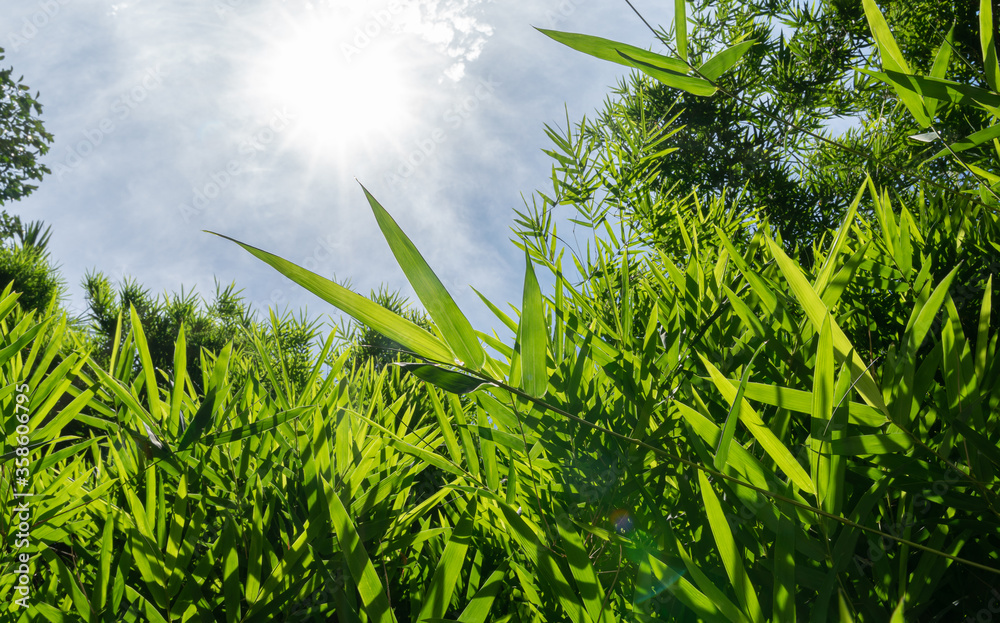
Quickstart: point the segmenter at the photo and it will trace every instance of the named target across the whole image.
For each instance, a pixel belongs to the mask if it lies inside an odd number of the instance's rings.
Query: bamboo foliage
[[[27,546],[5,540],[0,596],[11,604],[25,584],[32,598],[11,620],[130,621],[621,621],[920,620],[948,616],[957,601],[977,611],[982,588],[1000,582],[1000,502],[997,498],[1000,391],[993,281],[994,264],[970,267],[966,261],[1000,251],[997,215],[988,200],[992,176],[972,198],[929,194],[906,206],[866,179],[838,225],[804,254],[781,240],[759,214],[735,214],[718,198],[679,195],[651,185],[651,168],[670,127],[636,124],[612,109],[608,134],[552,130],[553,190],[517,216],[517,242],[526,259],[521,305],[514,315],[483,299],[514,336],[512,344],[474,329],[422,255],[375,197],[363,191],[387,243],[435,324],[430,331],[271,252],[234,241],[294,282],[400,344],[419,360],[387,366],[353,365],[331,336],[321,345],[302,387],[292,387],[280,353],[251,338],[261,365],[247,374],[233,346],[200,353],[203,379],[189,379],[184,329],[177,336],[172,374],[154,368],[140,319],[133,309],[104,368],[93,360],[64,319],[23,313],[9,289],[0,296],[0,403],[4,432],[2,533],[30,532]],[[739,41],[696,69],[689,64],[686,26],[677,25],[677,59],[590,36],[545,31],[552,39],[699,96],[754,45]],[[1000,95],[952,87],[937,68],[931,77],[912,77],[875,4],[864,3],[889,82],[920,124],[934,115],[938,101],[990,107]],[[574,249],[559,243],[558,227],[573,226],[587,246]],[[30,520],[15,511],[25,489],[32,491]],[[30,479],[18,476],[20,445],[28,448]],[[639,206],[640,224],[621,218],[625,206]],[[29,572],[17,570],[20,553],[29,555]],[[555,207],[573,206],[568,226]]]

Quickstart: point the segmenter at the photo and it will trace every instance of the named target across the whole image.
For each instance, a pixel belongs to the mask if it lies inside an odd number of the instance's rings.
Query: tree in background
[[[655,179],[659,190],[685,193],[698,189],[703,196],[724,196],[728,207],[748,213],[761,209],[790,248],[800,244],[805,253],[818,235],[836,225],[867,172],[878,185],[912,200],[922,177],[939,187],[969,186],[967,175],[941,159],[919,169],[920,162],[933,153],[914,153],[909,137],[925,134],[889,86],[856,70],[877,67],[876,49],[859,0],[831,0],[815,3],[800,3],[793,0],[698,0],[693,7],[687,56],[697,68],[720,49],[748,39],[756,42],[735,69],[716,78],[717,93],[705,98],[647,80],[641,99],[636,93],[637,82],[624,81],[614,94],[632,118],[652,127],[668,125],[678,129],[656,149],[677,148],[656,158]],[[978,1],[907,0],[884,2],[886,20],[913,71],[947,77],[970,85],[983,86],[982,59],[977,33]],[[941,103],[934,130],[951,143],[984,126],[984,111]],[[595,123],[607,130],[615,128],[606,111]],[[653,31],[669,47],[673,45],[670,32]],[[975,149],[967,155],[985,156]]]
[[[557,205],[574,204],[573,222],[593,227],[609,221],[624,224],[621,234],[631,250],[653,247],[675,261],[687,262],[687,235],[692,235],[702,249],[718,242],[713,229],[719,225],[741,250],[754,229],[768,222],[789,251],[807,266],[841,218],[867,178],[921,221],[930,274],[939,281],[958,265],[963,296],[955,300],[963,328],[972,331],[979,321],[979,305],[990,273],[997,266],[990,209],[978,194],[983,163],[989,163],[992,147],[987,139],[974,146],[963,138],[989,126],[984,108],[928,99],[929,128],[918,123],[894,87],[859,70],[881,68],[878,50],[860,1],[824,1],[804,8],[788,0],[743,2],[695,3],[686,54],[693,67],[703,66],[722,46],[754,40],[733,70],[712,78],[717,89],[711,96],[694,94],[635,73],[621,80],[598,114],[562,131],[549,129],[558,180],[551,195],[541,195],[545,206],[518,214],[521,231],[530,236]],[[911,69],[977,88],[986,88],[977,1],[939,2],[886,2],[885,19]],[[884,352],[906,325],[898,296],[849,286],[843,297],[857,306],[854,338],[875,354]],[[873,219],[875,202],[867,192],[860,197],[859,211]],[[959,146],[964,164],[944,156],[941,141]],[[608,311],[615,308],[618,288],[601,287]],[[675,47],[672,33],[653,31],[666,47]],[[838,119],[853,124],[843,132],[830,124]],[[694,234],[685,233],[680,221],[697,228]],[[601,268],[589,278],[606,274]]]
[[[122,343],[131,326],[130,308],[134,308],[143,328],[154,367],[162,372],[164,381],[173,374],[174,346],[182,323],[186,334],[188,375],[198,392],[203,388],[201,349],[217,355],[228,342],[234,342],[240,374],[244,381],[252,371],[267,385],[272,384],[254,347],[262,348],[279,367],[276,376],[289,392],[300,388],[306,380],[313,356],[311,349],[320,332],[318,321],[308,319],[303,311],[297,317],[289,312],[277,316],[272,310],[267,321],[258,320],[233,283],[223,288],[217,283],[214,297],[210,303],[192,291],[154,296],[134,278],[126,278],[116,286],[101,272],[91,272],[85,278],[83,285],[88,308],[85,317],[94,351],[92,356],[99,365],[107,366],[112,353]],[[141,362],[135,361],[134,365],[137,369]]]
[[[38,94],[32,96],[27,85],[22,83],[23,78],[13,79],[13,68],[0,69],[0,205],[23,198],[38,187],[31,183],[39,181],[51,171],[38,161],[48,150],[53,138],[44,128],[41,120],[42,106],[37,100]],[[5,57],[0,47],[0,61]]]
[[[0,249],[0,287],[13,283],[13,290],[21,294],[20,301],[23,309],[41,312],[58,304],[65,290],[65,285],[44,246],[23,244],[1,244]]]
[[[218,282],[211,302],[193,292],[167,293],[155,297],[134,278],[126,278],[116,285],[102,272],[92,272],[85,277],[84,284],[87,310],[84,316],[95,362],[107,367],[113,350],[121,345],[131,326],[130,308],[134,307],[142,325],[153,364],[167,379],[173,372],[174,345],[182,323],[186,336],[188,374],[198,391],[202,390],[203,369],[199,354],[202,348],[213,354],[219,353],[227,343],[233,342],[240,378],[247,381],[251,374],[269,388],[294,393],[300,393],[308,379],[322,333],[320,320],[310,318],[304,309],[296,315],[287,310],[280,313],[268,309],[266,318],[258,318],[234,283],[222,288]],[[353,323],[344,331],[333,328],[339,342],[329,355],[330,361],[349,351],[347,369],[359,369],[370,364],[377,373],[394,361],[412,361],[398,344],[361,323]],[[394,313],[403,315],[419,326],[430,328],[428,317],[419,310],[410,308],[407,300],[398,293],[381,288],[371,293],[372,300]],[[272,363],[270,371],[263,365],[265,360]],[[137,370],[141,363],[135,360],[134,366]]]
[[[0,206],[27,196],[38,187],[31,182],[38,182],[50,170],[38,161],[48,150],[53,137],[45,130],[41,120],[42,106],[20,78],[14,79],[13,68],[0,69]],[[19,217],[2,210],[0,214],[0,287],[13,282],[15,291],[22,293],[21,304],[25,309],[44,310],[54,299],[58,300],[64,290],[64,286],[46,250],[51,232],[40,220],[24,224]],[[5,57],[0,47],[0,61]]]

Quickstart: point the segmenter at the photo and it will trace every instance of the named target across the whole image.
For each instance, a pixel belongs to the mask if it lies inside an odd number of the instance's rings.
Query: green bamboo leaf
[[[185,450],[201,438],[203,434],[214,421],[215,417],[215,411],[218,399],[218,394],[215,387],[213,386],[206,389],[202,402],[178,444],[177,450],[181,451]]]
[[[745,394],[745,398],[762,403],[787,409],[795,412],[809,414],[812,408],[812,396],[811,392],[767,384],[755,383],[747,383]],[[880,427],[888,422],[886,416],[868,405],[856,402],[848,402],[848,406],[851,423],[865,426]]]
[[[222,576],[223,596],[227,623],[235,623],[241,619],[241,601],[243,594],[240,578],[239,549],[237,545],[237,530],[233,517],[228,517],[223,527],[216,558],[222,560]]]
[[[904,606],[906,601],[906,597],[902,597],[899,601],[891,616],[890,623],[906,623]],[[990,2],[990,0],[985,0],[985,2]]]
[[[438,338],[410,321],[391,312],[376,303],[353,292],[344,287],[272,254],[224,235],[213,232],[208,232],[235,243],[291,280],[352,317],[420,356],[432,360],[450,362],[455,361],[455,354]]]
[[[943,79],[946,77],[951,58],[953,43],[954,25],[944,39],[935,56],[929,76],[933,78]],[[931,118],[935,116],[940,101],[933,99],[923,101]]]
[[[47,323],[40,323],[33,326],[22,334],[9,345],[0,350],[0,366],[4,365],[7,361],[17,353],[22,351],[23,348],[34,339],[39,332],[47,326]],[[25,318],[21,324],[31,324],[31,318]],[[12,331],[10,335],[16,335],[17,331]]]
[[[570,588],[570,584],[565,575],[547,548],[542,546],[538,536],[519,513],[498,498],[494,498],[504,517],[508,531],[523,550],[528,560],[536,561],[536,576],[540,577],[564,610],[570,621],[590,622],[591,617]],[[526,586],[522,584],[522,590]]]
[[[396,259],[421,302],[441,332],[445,340],[459,359],[460,364],[478,371],[485,363],[485,353],[469,321],[462,313],[453,299],[412,242],[399,227],[389,214],[362,184],[364,191],[380,228]]]
[[[337,494],[331,490],[329,497],[330,516],[342,552],[362,600],[363,606],[371,621],[379,623],[396,621],[392,612],[383,586],[376,570],[369,557],[355,525]]]
[[[488,489],[494,492],[499,492],[499,486],[500,478],[498,462],[496,456],[496,442],[493,440],[494,436],[490,433],[493,431],[486,413],[483,409],[478,409],[476,412],[479,430],[487,434],[480,436],[480,455],[482,459],[483,467],[483,471]]]
[[[153,530],[149,523],[147,512],[141,502],[129,486],[122,487],[129,506],[134,526],[129,528],[133,558],[147,587],[152,595],[158,607],[165,608],[169,607],[169,602],[165,587],[167,576]]]
[[[518,340],[521,364],[520,387],[525,393],[540,399],[545,393],[548,386],[548,374],[546,357],[548,334],[545,321],[544,302],[530,259],[526,252],[526,269],[522,303],[522,310],[518,334]]]
[[[828,253],[820,269],[815,285],[815,289],[820,295],[824,294],[834,274],[840,253],[849,235],[855,219],[857,211],[867,185],[862,184],[847,211],[843,219]]]
[[[797,589],[795,573],[795,545],[796,527],[795,515],[782,512],[779,517],[779,523],[775,538],[775,544],[773,614],[772,618],[776,621],[796,621],[796,599]]]
[[[168,620],[159,612],[154,604],[150,602],[141,594],[135,590],[132,586],[126,585],[124,588],[130,604],[132,604],[131,610],[141,608],[146,621],[150,623],[168,623]]]
[[[173,369],[174,373],[173,385],[170,400],[169,423],[177,422],[182,436],[186,429],[185,425],[180,427],[182,417],[181,410],[181,405],[184,394],[185,382],[188,378],[187,371],[187,344],[183,321],[180,325],[174,347]]]
[[[445,547],[430,583],[423,596],[424,600],[417,619],[421,621],[431,618],[442,618],[450,606],[454,591],[459,582],[461,572],[465,562],[475,524],[477,498],[473,497],[462,519],[455,528]]]
[[[153,422],[151,415],[141,406],[136,397],[117,380],[113,378],[98,367],[93,368],[101,379],[103,387],[107,389],[127,407],[130,413],[136,416],[145,427],[154,434],[158,433],[158,428]]]
[[[454,432],[452,424],[445,411],[437,392],[428,392],[429,397],[434,410],[435,416],[452,460],[457,465],[461,465],[463,460],[463,455]]]
[[[680,577],[675,584],[676,588],[674,593],[678,600],[694,612],[700,621],[713,622],[722,622],[743,623],[748,620],[743,614],[716,589],[721,596],[721,600],[716,595],[711,597],[702,592],[693,584],[684,577]],[[684,563],[695,565],[688,557]],[[706,576],[702,575],[705,583],[709,582]],[[705,590],[703,584],[699,582],[698,586]]]
[[[983,454],[984,457],[993,462],[996,466],[1000,467],[1000,448],[986,436],[972,428],[958,419],[950,421],[948,425],[954,427],[958,433],[965,437],[966,441]]]
[[[854,623],[854,619],[849,604],[848,604],[843,591],[838,591],[838,597],[840,621],[842,623]]]
[[[698,71],[706,80],[713,82],[717,81],[721,76],[735,65],[757,41],[755,40],[748,40],[736,44],[725,49],[716,54],[701,66]]]
[[[311,544],[319,538],[321,531],[329,533],[328,522],[312,521],[307,519],[303,522],[300,533],[288,535],[291,542],[282,546],[280,559],[271,551],[273,567],[268,577],[261,587],[257,600],[251,603],[245,619],[249,621],[262,620],[273,620],[273,609],[281,603],[280,596],[290,588],[294,590],[304,582],[303,576],[313,563],[313,557]],[[330,486],[321,479],[321,485]],[[345,552],[345,557],[350,556],[352,552]],[[391,620],[379,617],[380,621]],[[335,520],[334,527],[338,526]]]
[[[215,433],[199,438],[199,443],[208,446],[220,445],[234,442],[242,439],[259,435],[284,423],[297,418],[306,412],[315,408],[312,404],[283,411],[272,417],[263,420],[259,420],[247,425],[219,433]]]
[[[992,313],[992,275],[990,275],[984,288],[984,293],[981,305],[977,334],[975,364],[975,373],[985,390],[985,379],[984,375],[986,368],[987,358],[990,336],[990,321]]]
[[[951,284],[957,274],[959,268],[957,265],[935,288],[924,304],[918,304],[914,307],[905,329],[905,334],[908,338],[908,346],[914,352],[919,349],[931,327],[938,312],[945,299]]]
[[[466,394],[493,383],[489,381],[454,371],[445,369],[435,365],[416,362],[397,362],[392,364],[445,391],[456,394]]]
[[[958,153],[991,142],[995,139],[1000,138],[1000,124],[996,124],[975,132],[964,138],[939,151],[932,156],[921,163],[923,165],[928,163],[938,158],[953,153]]]
[[[477,426],[477,432],[482,440],[488,441],[508,448],[512,450],[517,454],[524,455],[527,453],[522,439],[518,436],[498,430],[488,426],[488,422],[484,417],[481,422],[487,426]]]
[[[500,309],[480,292],[473,287],[473,290],[481,300],[494,314],[504,325],[508,329],[513,333],[516,334],[517,330],[517,323],[507,314]]]
[[[668,71],[681,75],[687,74],[690,69],[685,62],[658,54],[630,45],[589,35],[556,31],[537,28],[535,29],[556,41],[573,49],[603,60],[630,67],[634,66],[631,62],[624,59],[620,53],[626,53],[633,59],[649,63],[654,63]]]
[[[185,543],[182,535],[192,519],[188,513],[187,477],[182,475],[178,482],[177,491],[172,510],[172,516],[164,554],[165,566],[168,576],[167,593],[172,600],[181,588],[181,579],[183,574],[176,571],[184,568],[186,556],[182,550]],[[200,533],[200,526],[191,526],[186,532],[189,536]],[[190,543],[192,552],[194,548],[194,543]],[[166,504],[161,505],[166,511]]]
[[[156,371],[153,365],[150,352],[138,314],[134,306],[130,304],[130,315],[133,334],[142,366],[149,405],[149,412],[158,424],[163,415],[159,398],[159,388],[156,382]]]
[[[506,503],[510,505],[515,504],[518,498],[518,479],[517,462],[511,459],[508,463],[508,468],[507,481],[505,485],[506,493]]]
[[[247,565],[245,591],[246,600],[250,605],[259,600],[262,579],[262,572],[263,554],[265,538],[264,533],[263,518],[265,510],[261,481],[258,479],[253,490],[253,497],[251,501],[252,515],[248,528],[249,534],[249,546],[247,556]]]
[[[761,419],[744,398],[740,402],[739,419],[759,443],[766,453],[774,460],[776,464],[799,488],[808,493],[815,494],[812,480],[790,451]],[[727,401],[736,402],[737,389],[718,369],[699,353],[701,360],[709,372],[713,382]]]
[[[992,13],[992,0],[980,0],[980,38],[984,61],[984,72],[988,83],[993,91],[1000,91],[1000,63],[998,63],[997,52],[994,37],[995,26]]]
[[[863,0],[863,5],[866,17],[881,54],[883,66],[898,71],[909,73],[909,67],[890,30],[880,10],[874,0]]]
[[[730,407],[715,454],[714,466],[717,471],[723,471],[728,459],[730,444],[733,438],[735,431],[741,404],[749,378],[753,363],[767,342],[763,341],[757,348],[746,366],[738,387],[736,395]]]
[[[576,50],[604,60],[639,69],[648,75],[670,86],[690,92],[696,95],[712,95],[717,90],[711,84],[699,78],[688,76],[690,69],[684,61],[668,57],[626,44],[588,35],[540,29],[536,29],[557,41]]]
[[[576,527],[566,514],[559,514],[556,518],[557,530],[573,576],[587,611],[594,622],[609,620],[610,613],[603,609],[605,595],[586,549]]]
[[[827,486],[830,481],[831,467],[829,454],[825,440],[833,412],[834,400],[834,357],[833,353],[831,320],[828,316],[823,323],[818,342],[813,375],[813,382],[810,445],[810,465],[814,484],[817,494],[817,506],[830,512],[828,500],[829,491]]]
[[[20,293],[12,291],[13,281],[6,286],[0,294],[3,298],[0,301],[0,321],[4,320],[13,309],[21,295]]]
[[[701,493],[709,523],[719,554],[742,609],[756,623],[762,623],[764,619],[753,585],[743,565],[742,556],[738,550],[723,509],[704,472],[699,469],[698,476]]]
[[[891,85],[899,92],[927,98],[928,97],[958,105],[966,105],[977,104],[985,108],[995,108],[1000,106],[1000,94],[995,93],[981,88],[953,81],[925,76],[914,75],[906,72],[894,71],[887,68],[882,72],[858,68],[857,70]]]
[[[493,603],[503,587],[508,568],[506,561],[501,567],[492,573],[459,616],[458,623],[486,623],[491,611]]]
[[[686,14],[686,0],[675,0],[674,7],[674,17],[676,36],[676,45],[680,60],[687,62],[688,56],[687,21]]]
[[[640,609],[648,602],[664,594],[667,589],[676,594],[680,587],[679,582],[682,578],[683,569],[674,569],[652,553],[644,548],[637,548],[629,553],[634,563],[638,563],[637,575],[634,582],[633,608]],[[696,605],[691,609],[697,613],[701,614],[702,608]],[[700,597],[694,596],[696,601],[705,597],[699,593]],[[611,614],[605,611],[606,617]]]
[[[872,33],[878,46],[883,67],[887,71],[909,74],[910,69],[905,59],[889,29],[888,25],[874,0],[863,0],[864,10]],[[919,124],[923,127],[929,126],[932,121],[927,112],[920,97],[904,87],[891,83],[902,101]]]
[[[674,72],[659,62],[642,60],[633,56],[629,53],[619,52],[623,59],[627,61],[630,65],[667,86],[685,91],[698,96],[710,96],[716,94],[717,88],[704,79]],[[679,230],[684,233],[684,229]]]
[[[233,343],[229,342],[223,349],[217,359],[215,368],[209,385],[206,389],[204,398],[198,410],[191,421],[178,444],[177,451],[183,451],[198,441],[211,426],[215,422],[220,393],[225,394],[223,387],[230,358],[232,353]]]
[[[108,513],[104,518],[104,524],[101,542],[101,547],[98,571],[97,593],[95,603],[97,611],[103,611],[107,603],[108,591],[111,579],[111,566],[114,554],[115,513]]]
[[[379,428],[389,436],[389,444],[403,452],[452,474],[461,477],[466,477],[467,475],[461,468],[435,453],[405,442],[393,433],[369,420],[369,422]],[[469,463],[479,463],[470,459]],[[477,456],[473,453],[468,455],[471,457]]]
[[[875,454],[886,454],[906,452],[913,447],[914,443],[910,435],[905,433],[889,433],[885,434],[873,434],[847,437],[831,441],[830,450],[832,454],[847,456],[853,456]]]
[[[765,238],[774,258],[792,291],[816,330],[821,330],[823,322],[829,317],[831,324],[834,348],[839,361],[849,361],[852,379],[856,379],[856,389],[867,403],[888,416],[888,411],[878,385],[868,370],[867,366],[853,347],[850,341],[830,314],[829,310],[797,266],[776,243],[769,239]]]
[[[45,458],[34,465],[34,470],[38,473],[43,472],[52,466],[64,461],[70,457],[80,453],[98,443],[98,438],[92,438],[87,440],[76,442],[57,451],[46,454]]]

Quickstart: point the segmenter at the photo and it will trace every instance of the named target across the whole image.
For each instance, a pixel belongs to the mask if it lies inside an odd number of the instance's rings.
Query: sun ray
[[[392,36],[378,36],[387,25],[374,29],[364,22],[325,15],[305,23],[299,19],[289,24],[282,34],[265,43],[248,77],[248,91],[264,105],[288,110],[297,122],[288,139],[311,156],[313,162],[331,159],[341,162],[397,144],[400,136],[412,122],[410,111],[416,94],[406,71],[407,56]]]

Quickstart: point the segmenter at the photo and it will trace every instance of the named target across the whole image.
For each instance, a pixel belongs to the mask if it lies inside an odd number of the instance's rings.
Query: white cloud
[[[407,3],[407,9],[403,15],[403,31],[414,33],[454,60],[442,73],[456,83],[464,77],[466,64],[477,59],[494,31],[490,24],[480,21],[474,14],[483,0],[439,0],[435,1]]]
[[[274,104],[245,86],[268,43],[320,17],[343,23],[330,34],[335,44],[352,40],[385,4],[288,0],[176,0],[166,3],[73,0],[6,61],[42,97],[47,128],[58,138],[46,161],[52,167],[108,116],[116,125],[70,175],[48,177],[32,197],[6,208],[53,225],[52,252],[61,264],[77,309],[82,309],[81,278],[88,268],[98,268],[116,277],[126,270],[154,292],[194,287],[207,296],[213,291],[213,275],[225,284],[235,279],[249,299],[325,313],[329,308],[231,244],[199,231],[217,230],[304,263],[312,261],[320,274],[348,278],[363,293],[384,283],[394,289],[409,290],[376,225],[354,176],[367,186],[408,232],[478,328],[497,324],[466,285],[473,285],[496,302],[519,301],[524,259],[508,241],[513,208],[521,207],[519,194],[545,185],[550,163],[539,150],[547,145],[541,124],[561,122],[565,100],[574,120],[600,104],[617,68],[568,51],[535,32],[529,25],[558,6],[556,1],[495,4],[478,0],[407,1],[376,34],[361,54],[397,54],[398,72],[410,82],[405,103],[405,125],[386,136],[370,132],[370,141],[347,147],[300,122],[249,155],[240,147],[267,126]],[[581,0],[566,29],[643,42],[646,36],[616,9],[590,10]],[[126,118],[118,118],[115,103],[142,83],[148,67],[163,69],[163,85],[150,90]],[[179,208],[215,182],[218,194],[188,221]],[[422,161],[401,184],[385,181],[414,153]],[[28,3],[9,22],[18,25],[36,9]],[[367,84],[344,84],[336,96],[347,97]],[[224,182],[221,174],[235,160],[241,172]],[[314,151],[333,151],[335,159],[314,160]],[[483,84],[492,79],[497,84],[482,98]]]

